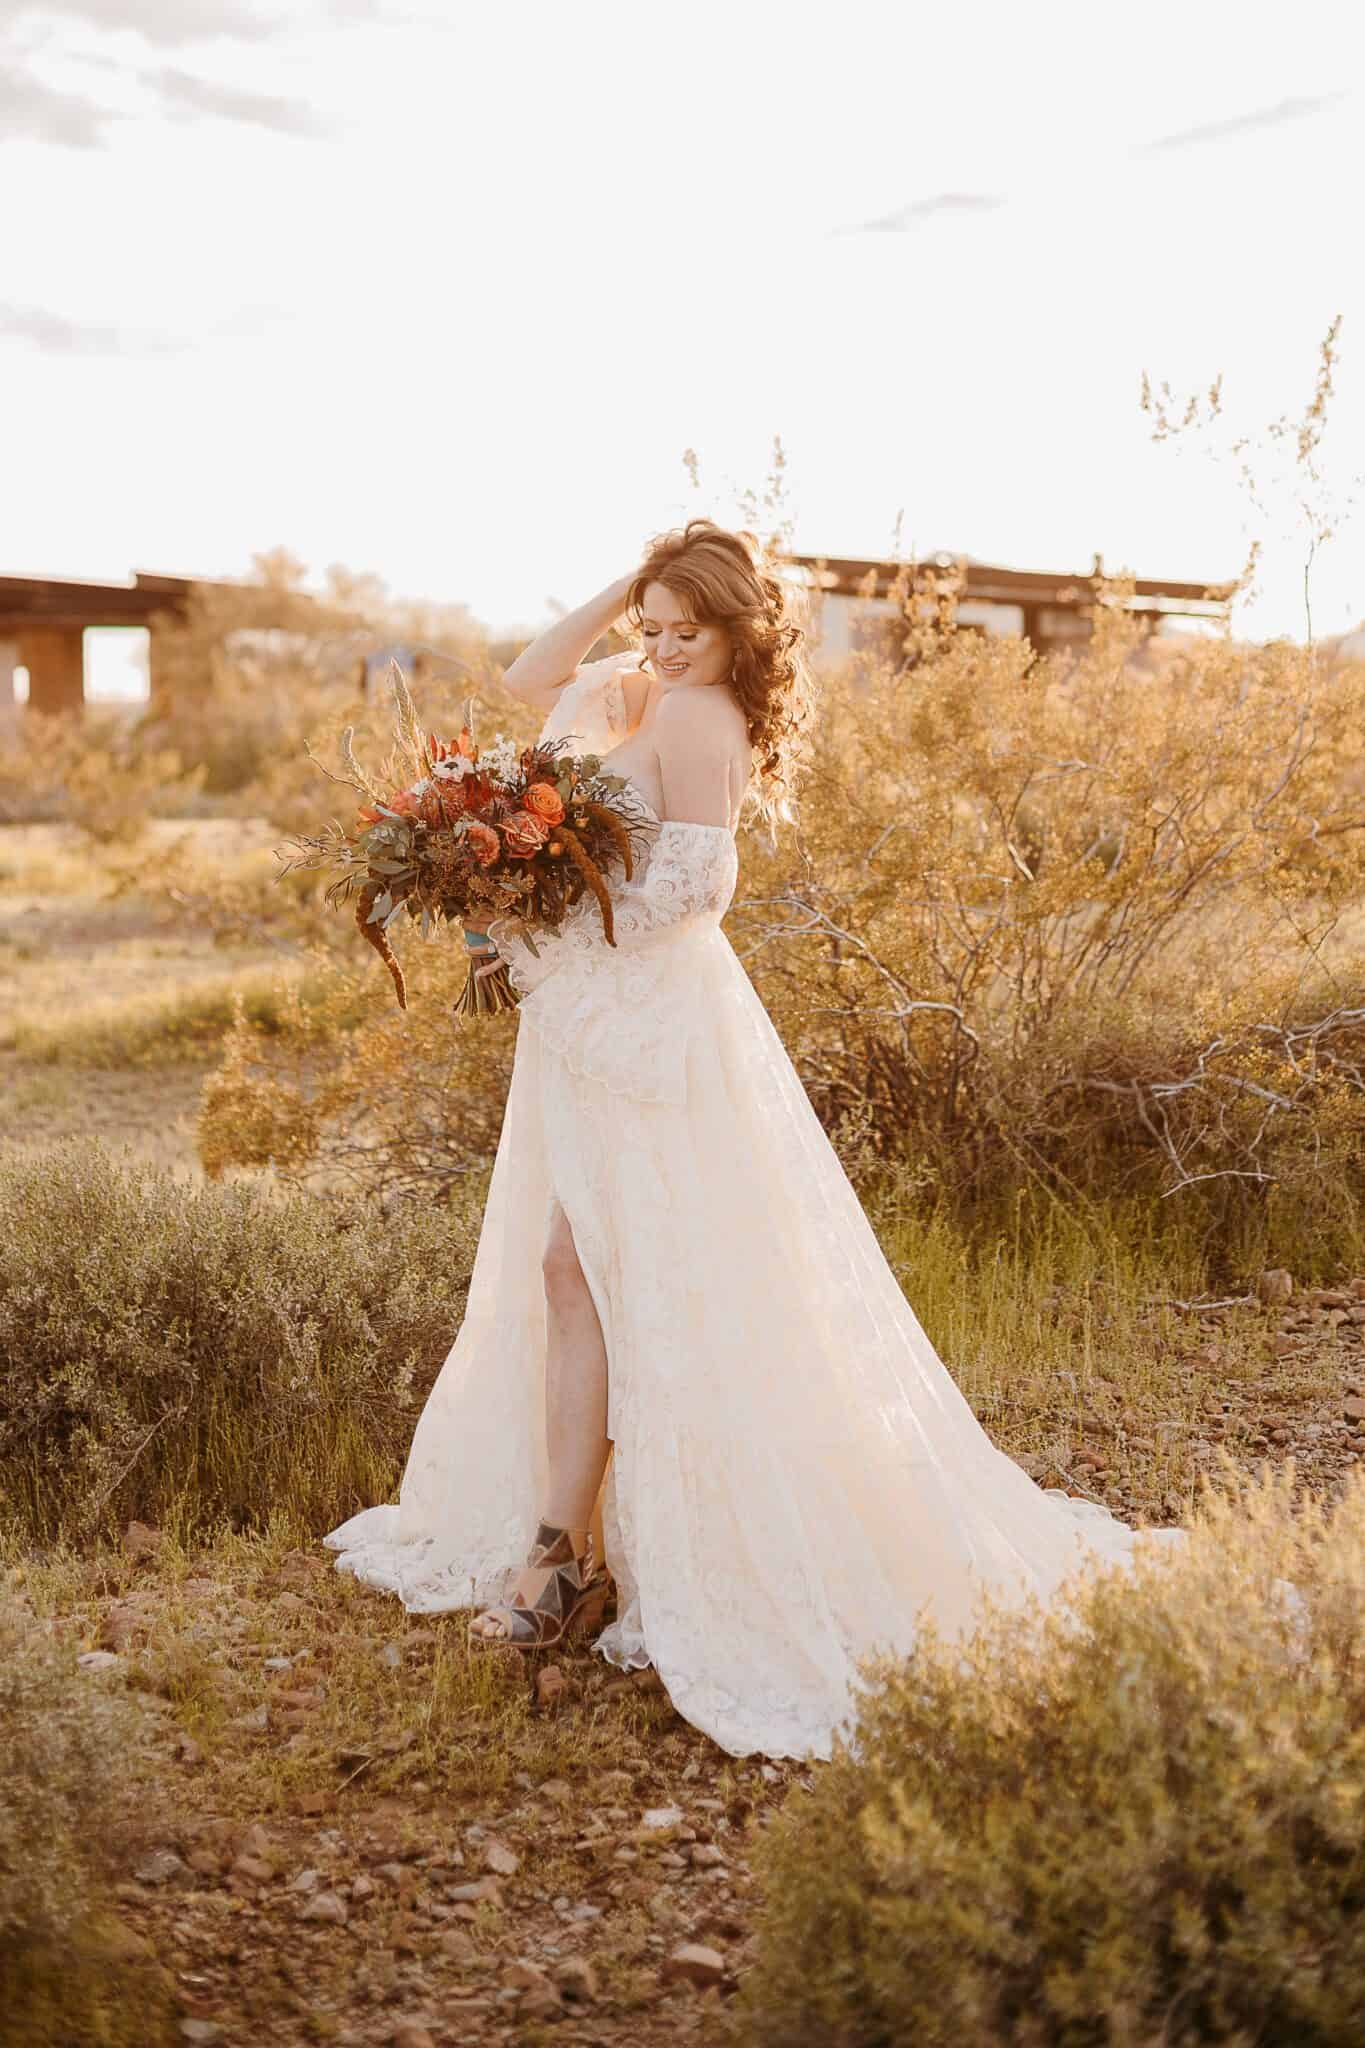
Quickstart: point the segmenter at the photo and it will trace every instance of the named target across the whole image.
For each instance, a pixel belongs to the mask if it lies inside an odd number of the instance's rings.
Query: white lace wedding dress
[[[1134,1531],[1101,1507],[1037,1485],[989,1440],[910,1308],[763,1005],[720,925],[738,878],[736,845],[729,829],[654,819],[632,883],[615,885],[617,948],[606,945],[596,904],[586,900],[536,958],[503,928],[493,928],[521,995],[516,1058],[463,1322],[416,1428],[397,1504],[365,1509],[325,1537],[342,1568],[424,1612],[497,1602],[533,1540],[546,1492],[543,1245],[554,1199],[563,1204],[606,1340],[612,1450],[602,1522],[619,1611],[593,1647],[623,1669],[653,1664],[677,1710],[731,1754],[828,1758],[835,1727],[851,1721],[861,1655],[910,1649],[923,1602],[949,1634],[968,1626],[978,1587],[1046,1595],[1084,1559],[1130,1561],[1137,1543],[1180,1537],[1180,1530]],[[604,753],[626,736],[620,673],[632,654],[584,665],[560,696],[544,730]]]

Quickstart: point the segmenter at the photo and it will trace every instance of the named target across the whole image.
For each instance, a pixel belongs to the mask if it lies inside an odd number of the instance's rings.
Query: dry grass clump
[[[267,964],[225,964],[201,973],[197,981],[171,981],[131,994],[83,1001],[67,1011],[22,1017],[0,1036],[0,1046],[33,1065],[88,1069],[122,1070],[201,1060],[218,1052],[236,1019],[244,1018],[266,1039],[277,1035],[305,1003],[321,1003],[328,992],[321,978],[292,961]]]
[[[1292,1513],[1293,1471],[1252,1481],[1227,1465],[1204,1496],[1185,1552],[1091,1575],[1052,1608],[984,1609],[974,1635],[951,1645],[928,1628],[910,1658],[873,1661],[852,1742],[839,1744],[809,1797],[794,1795],[755,1853],[766,1896],[754,1969],[740,1991],[741,2038],[771,2048],[870,2048],[892,2040],[1021,2048],[1257,2043],[1259,2048],[1344,2048],[1360,2039],[1365,1935],[1365,1479],[1354,1473],[1333,1515],[1310,1501]]]
[[[0,2034],[11,2048],[151,2048],[175,2038],[170,1982],[147,1947],[117,1925],[111,1913],[112,1883],[145,1833],[145,1811],[134,1811],[137,1721],[130,1703],[75,1667],[75,1659],[0,1595]]]
[[[88,1539],[135,1516],[182,1531],[230,1520],[248,1526],[284,1505],[303,1527],[325,1527],[392,1488],[418,1411],[456,1332],[476,1241],[477,1206],[380,1208],[294,1196],[276,1199],[244,1185],[191,1188],[172,1176],[72,1141],[48,1157],[0,1163],[0,1492],[15,1528],[33,1540]]]

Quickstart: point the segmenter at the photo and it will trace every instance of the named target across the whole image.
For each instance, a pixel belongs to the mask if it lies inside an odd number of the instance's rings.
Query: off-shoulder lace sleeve
[[[647,870],[641,880],[623,884],[612,893],[615,948],[623,952],[650,944],[660,933],[700,920],[717,923],[728,907],[737,881],[737,854],[734,835],[727,827],[663,820],[652,844]]]
[[[580,751],[602,753],[610,750],[627,736],[628,725],[622,678],[623,673],[639,666],[639,655],[635,650],[627,649],[579,666],[572,678],[563,686],[542,727],[540,740],[574,737]]]

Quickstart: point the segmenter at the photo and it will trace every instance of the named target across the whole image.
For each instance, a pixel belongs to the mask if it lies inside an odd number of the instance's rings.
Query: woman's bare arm
[[[630,587],[636,578],[637,570],[613,582],[588,601],[555,622],[536,637],[507,668],[502,681],[516,699],[543,710],[550,709],[561,686],[571,678],[596,640],[622,615]]]

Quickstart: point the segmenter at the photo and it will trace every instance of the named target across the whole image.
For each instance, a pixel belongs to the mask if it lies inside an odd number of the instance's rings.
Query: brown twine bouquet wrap
[[[590,893],[599,905],[606,941],[615,944],[608,874],[619,865],[627,880],[633,873],[633,837],[648,821],[627,780],[603,772],[598,755],[572,756],[562,740],[523,746],[499,733],[486,749],[474,742],[472,700],[453,743],[422,731],[403,672],[395,660],[389,670],[396,705],[395,748],[383,766],[382,785],[364,771],[353,752],[353,727],[340,738],[341,775],[316,762],[329,779],[346,784],[365,800],[350,831],[336,818],[321,835],[295,834],[277,880],[293,870],[336,870],[325,897],[334,908],[354,898],[357,928],[385,963],[402,1008],[408,1007],[404,976],[387,934],[404,915],[427,937],[445,923],[509,917],[534,954],[536,932],[556,932],[570,909]],[[472,958],[466,986],[453,1008],[457,1016],[492,1014],[516,1006],[516,996],[504,962],[478,967]]]

